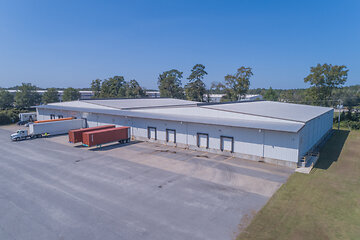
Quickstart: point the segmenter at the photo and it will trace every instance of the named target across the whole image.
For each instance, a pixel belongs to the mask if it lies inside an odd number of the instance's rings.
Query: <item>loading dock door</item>
[[[226,151],[233,152],[234,150],[234,141],[233,137],[222,136],[220,137],[221,139],[221,145],[220,147],[221,151]]]
[[[203,148],[209,148],[209,138],[208,134],[202,133],[198,133],[197,136],[197,143],[198,147]]]
[[[167,142],[177,143],[176,142],[176,130],[172,129],[166,129],[167,139],[166,137]]]
[[[155,140],[157,139],[157,135],[156,128],[154,127],[148,127],[148,138],[151,139]]]

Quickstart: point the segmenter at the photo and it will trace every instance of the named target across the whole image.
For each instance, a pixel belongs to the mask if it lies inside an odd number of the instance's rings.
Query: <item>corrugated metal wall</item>
[[[300,137],[299,146],[299,159],[303,156],[317,144],[332,128],[333,120],[333,110],[330,111],[326,113],[325,113],[318,117],[313,119],[306,123],[306,125],[301,129],[299,133]]]

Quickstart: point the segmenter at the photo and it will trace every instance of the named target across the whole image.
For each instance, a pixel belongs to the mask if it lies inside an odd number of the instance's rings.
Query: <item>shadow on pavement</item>
[[[116,143],[109,145],[102,146],[100,147],[91,148],[88,150],[93,151],[105,151],[109,150],[123,147],[139,143],[142,141],[130,141],[129,143],[125,143],[121,144],[122,143]]]
[[[319,159],[314,167],[316,169],[323,169],[325,170],[329,168],[332,164],[332,163],[337,161],[349,134],[349,131],[343,130],[334,130],[334,133],[324,146],[322,147],[320,151],[320,155]]]

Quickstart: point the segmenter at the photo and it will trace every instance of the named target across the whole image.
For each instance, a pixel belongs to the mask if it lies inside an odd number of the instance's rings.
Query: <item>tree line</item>
[[[207,89],[203,80],[206,76],[208,74],[205,69],[205,66],[201,64],[195,64],[191,70],[190,74],[186,79],[187,81],[185,85],[182,84],[183,77],[183,73],[177,69],[173,69],[166,71],[158,75],[157,83],[160,94],[161,97],[165,97],[190,100],[202,102],[209,98],[208,96],[212,91],[211,89]],[[94,93],[94,98],[137,98],[145,96],[146,90],[135,80],[125,81],[123,76],[114,76],[114,77],[102,80],[98,79],[92,81],[91,85],[91,89]],[[250,86],[250,77],[253,75],[251,67],[240,67],[235,74],[229,74],[224,77],[224,83],[217,83],[222,85],[225,90],[225,94],[224,99],[231,101],[236,101],[243,97],[244,97]]]
[[[222,82],[213,82],[208,89],[203,81],[208,74],[203,64],[196,64],[192,68],[184,86],[182,85],[183,77],[183,72],[173,68],[158,75],[157,84],[161,97],[166,97],[191,100],[200,102],[209,101],[209,94],[223,94],[221,102],[232,101],[238,101],[247,94],[260,94],[267,100],[288,102],[327,106],[335,106],[340,103],[346,106],[354,107],[360,104],[360,86],[342,87],[345,83],[347,79],[348,69],[343,65],[319,64],[315,67],[311,67],[309,75],[304,78],[304,82],[310,84],[310,87],[306,89],[293,89],[285,90],[268,88],[254,89],[250,89],[250,81],[253,74],[252,68],[243,66],[239,67],[234,74],[227,74]],[[47,89],[42,96],[36,92],[39,88],[29,83],[24,83],[20,86],[13,87],[18,91],[14,95],[4,90],[0,90],[0,109],[14,108],[25,109],[41,103],[45,104],[59,101],[59,96],[58,89],[52,88]],[[92,81],[89,90],[93,91],[95,98],[138,98],[145,97],[147,91],[134,79],[126,81],[123,76],[116,76],[102,80],[98,79]],[[70,101],[80,99],[79,89],[70,88],[65,88],[62,101]]]
[[[45,91],[43,95],[39,94],[36,90],[39,90],[36,86],[29,83],[24,83],[16,88],[17,92],[13,94],[8,91],[4,89],[0,90],[0,109],[11,109],[9,108],[26,109],[30,108],[33,106],[38,105],[41,103],[45,104],[52,103],[60,101],[59,96],[59,91],[55,88],[49,88]],[[63,101],[71,101],[80,99],[80,93],[78,89],[73,88],[69,87],[64,90],[63,95]]]

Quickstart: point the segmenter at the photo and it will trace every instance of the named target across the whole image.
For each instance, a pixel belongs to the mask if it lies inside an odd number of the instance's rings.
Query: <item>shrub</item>
[[[19,117],[18,116],[20,111],[16,109],[8,109],[10,110],[6,110],[0,111],[0,125],[2,125],[14,123],[19,121]]]
[[[358,121],[347,121],[349,120],[345,121],[345,125],[352,130],[360,130],[360,122]]]

